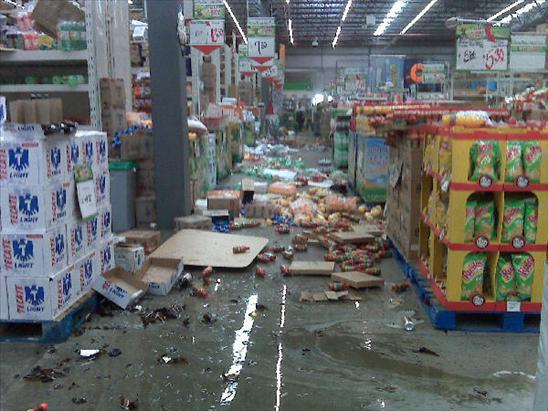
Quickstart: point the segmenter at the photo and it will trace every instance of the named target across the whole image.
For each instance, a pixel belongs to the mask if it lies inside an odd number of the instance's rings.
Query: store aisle
[[[150,324],[144,329],[138,312],[113,311],[111,316],[94,315],[85,325],[82,334],[54,347],[12,344],[0,345],[3,360],[0,365],[2,410],[23,410],[42,401],[49,402],[49,410],[119,410],[120,398],[138,399],[138,409],[165,411],[220,409],[241,410],[332,410],[336,409],[397,410],[428,409],[437,410],[466,409],[497,410],[530,409],[532,405],[536,359],[538,335],[521,335],[446,333],[434,330],[427,321],[410,333],[394,327],[404,310],[415,310],[419,319],[426,319],[411,290],[397,296],[391,292],[390,283],[403,281],[402,275],[394,260],[385,258],[380,265],[387,285],[381,290],[369,290],[361,302],[299,303],[300,291],[325,288],[326,278],[282,277],[279,273],[279,261],[267,267],[266,279],[255,276],[255,264],[244,270],[218,270],[212,278],[209,297],[205,299],[189,296],[189,290],[173,290],[167,297],[146,297],[139,303],[146,308],[158,308],[183,303],[181,318]],[[36,366],[60,369],[66,376],[47,383],[22,379]],[[277,235],[271,226],[244,230],[243,234],[264,236],[283,245],[289,245],[291,237]],[[315,149],[298,153],[310,167],[319,159],[330,154]],[[80,349],[103,349],[107,352],[94,360],[81,360],[76,351]],[[322,259],[325,250],[311,246],[307,253],[297,254],[297,259]],[[182,358],[178,363],[164,364],[161,357]],[[415,353],[424,346],[438,355]],[[241,179],[241,175],[234,175],[223,187]],[[120,356],[108,357],[113,348],[121,350]]]

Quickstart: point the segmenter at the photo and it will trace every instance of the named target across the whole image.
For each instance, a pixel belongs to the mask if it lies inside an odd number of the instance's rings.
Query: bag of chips
[[[512,254],[512,262],[516,278],[516,287],[518,295],[521,300],[530,300],[531,298],[532,285],[534,277],[534,270],[535,262],[532,256],[528,254]]]
[[[533,183],[539,183],[541,174],[542,153],[542,149],[540,145],[537,141],[528,141],[523,143],[522,152],[523,150],[523,163],[525,174],[529,179]]]
[[[509,294],[514,294],[516,287],[516,281],[514,268],[511,261],[510,257],[501,255],[497,261],[496,278],[496,301],[506,301]]]
[[[449,137],[441,137],[440,142],[438,156],[438,163],[439,169],[438,173],[443,176],[444,176],[451,172],[452,162],[451,141]]]
[[[476,200],[468,200],[466,204],[465,216],[464,237],[464,242],[471,242],[474,240],[474,236],[475,228],[474,229],[475,221],[475,216]]]
[[[527,243],[532,244],[536,242],[537,227],[538,217],[538,206],[536,197],[529,197],[525,199],[524,225],[524,236]]]
[[[487,261],[487,254],[479,253],[471,253],[465,256],[462,273],[461,300],[469,300],[473,294],[481,294],[483,291],[483,281],[485,268]]]
[[[505,199],[502,233],[502,242],[509,243],[514,237],[523,235],[524,219],[525,202],[520,199],[510,197]]]
[[[478,181],[481,176],[489,176],[495,181],[499,179],[499,175],[498,171],[500,162],[500,144],[496,141],[477,141],[472,145],[470,153],[472,169],[471,181]]]
[[[495,232],[495,206],[494,201],[490,200],[482,200],[477,202],[475,210],[474,231],[474,236],[476,237],[483,236],[488,239],[493,239]]]
[[[514,141],[509,141],[507,145],[506,162],[506,171],[505,182],[514,182],[518,176],[523,175],[522,150],[522,146],[520,142]]]

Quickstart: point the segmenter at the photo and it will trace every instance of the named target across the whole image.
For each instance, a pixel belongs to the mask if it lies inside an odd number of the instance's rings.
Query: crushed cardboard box
[[[178,279],[182,274],[184,269],[183,259],[178,261],[169,259],[157,258],[152,257],[147,259],[141,271],[142,275],[141,278],[143,282],[147,283],[149,287],[148,290],[150,294],[164,296],[168,294]]]
[[[127,271],[120,267],[116,267],[116,268],[98,277],[93,284],[93,289],[123,309],[125,309],[134,303],[146,293],[148,289],[148,284],[137,278]]]

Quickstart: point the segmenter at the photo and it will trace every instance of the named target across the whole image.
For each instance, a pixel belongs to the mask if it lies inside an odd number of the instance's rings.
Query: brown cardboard
[[[310,275],[325,276],[329,276],[333,273],[335,264],[334,262],[318,261],[293,261],[289,268],[289,273],[292,275]]]
[[[144,160],[137,160],[137,196],[155,195],[155,167],[154,160],[150,159]]]
[[[359,272],[341,272],[339,273],[333,273],[331,276],[332,280],[337,282],[341,282],[350,286],[353,288],[358,289],[374,287],[384,287],[384,279],[382,278]]]
[[[240,191],[230,190],[220,190],[216,191],[212,191],[208,192],[207,196],[208,210],[227,210],[231,213],[232,217],[238,217],[240,213],[241,202],[240,195]]]
[[[136,221],[137,227],[148,227],[151,223],[155,223],[157,219],[156,216],[156,200],[155,196],[142,196],[136,198],[135,203]]]
[[[36,26],[42,31],[54,38],[57,38],[57,24],[61,21],[85,21],[85,14],[83,10],[76,6],[74,2],[66,0],[38,0],[32,12],[32,17]]]
[[[173,286],[181,274],[184,268],[182,260],[178,261],[169,259],[155,258],[151,257],[145,261],[145,263],[141,271],[141,280],[149,285],[149,293],[155,295],[167,295],[171,290]]]
[[[150,230],[131,230],[120,234],[121,237],[125,237],[125,242],[131,244],[139,244],[143,246],[146,254],[152,253],[155,249],[159,247],[161,235],[160,231]]]
[[[200,215],[189,215],[191,216],[180,217],[176,217],[175,220],[176,231],[179,231],[183,229],[193,229],[206,230],[208,231],[212,229],[212,222],[211,218],[206,216]]]
[[[100,86],[101,106],[103,110],[116,108],[119,109],[125,109],[126,98],[125,93],[124,83],[123,79],[100,78]]]
[[[123,130],[127,128],[126,112],[125,109],[113,108],[103,109],[101,115],[103,129],[108,135],[112,137],[116,132]]]
[[[124,134],[121,138],[121,160],[131,160],[150,159],[153,155],[153,139],[152,132],[147,130],[140,130],[130,134]]]

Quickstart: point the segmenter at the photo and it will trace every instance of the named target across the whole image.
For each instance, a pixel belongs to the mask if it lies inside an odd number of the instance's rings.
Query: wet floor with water
[[[279,272],[279,257],[273,265],[263,265],[269,274],[263,279],[254,275],[255,264],[244,270],[216,270],[207,299],[190,296],[189,289],[173,290],[167,297],[147,297],[139,303],[145,310],[176,304],[184,305],[180,318],[157,322],[144,327],[138,312],[115,310],[112,317],[95,315],[83,326],[83,333],[55,346],[19,344],[0,344],[0,410],[5,411],[25,410],[46,400],[50,411],[120,410],[120,397],[138,401],[138,410],[155,411],[212,410],[497,410],[531,409],[533,399],[538,337],[532,334],[467,333],[434,330],[423,313],[412,290],[402,293],[395,305],[389,285],[403,280],[402,273],[393,259],[384,259],[381,265],[386,287],[363,292],[363,301],[303,303],[299,301],[301,291],[321,291],[328,280],[324,277],[282,277]],[[66,375],[51,382],[27,381],[22,377],[36,367],[58,367]],[[238,234],[260,235],[286,246],[300,229],[294,229],[291,236],[275,234],[271,226],[244,230]],[[114,358],[104,354],[93,360],[79,359],[78,349],[119,349],[122,353]],[[410,333],[400,328],[402,311],[416,310],[415,318],[427,320]],[[324,249],[310,246],[308,252],[295,254],[297,260],[322,260]],[[302,153],[309,164],[326,153]],[[186,359],[166,365],[161,357]],[[426,347],[438,355],[416,353],[420,347]],[[204,321],[204,314],[209,314],[213,321]],[[197,279],[199,270],[190,270]],[[240,177],[232,176],[231,183]]]

